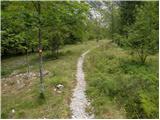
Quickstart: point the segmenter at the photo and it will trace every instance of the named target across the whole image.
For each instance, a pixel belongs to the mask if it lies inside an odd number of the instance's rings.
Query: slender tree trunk
[[[34,52],[34,48],[32,46],[32,54]]]
[[[55,52],[56,54],[56,59],[58,59],[58,54],[59,56],[58,52],[59,53],[58,49],[59,51],[59,48],[57,44]]]
[[[52,46],[51,50],[51,54],[54,55],[54,50]]]
[[[6,56],[7,56],[6,48],[5,50],[4,48],[3,55]]]
[[[43,79],[42,66],[42,45],[41,32],[41,22],[40,18],[41,12],[41,8],[40,4],[41,6],[40,1],[38,1],[38,7],[39,21],[38,19],[39,25],[38,32],[39,46],[39,67],[40,81],[40,97],[44,98],[44,86]]]
[[[27,65],[27,78],[29,78],[29,74],[30,74],[30,65],[29,65],[29,60],[28,60],[28,44],[27,44],[27,49],[26,49],[26,65]],[[28,43],[28,42],[27,42]]]

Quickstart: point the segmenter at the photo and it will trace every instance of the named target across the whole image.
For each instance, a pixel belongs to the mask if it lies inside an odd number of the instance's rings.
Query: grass
[[[32,84],[27,86],[20,90],[13,88],[14,93],[10,93],[2,94],[2,118],[70,118],[71,115],[69,107],[72,90],[74,88],[75,84],[76,64],[79,57],[82,53],[89,49],[94,48],[86,57],[85,62],[85,71],[87,83],[87,94],[91,101],[91,103],[94,108],[95,117],[98,118],[158,118],[158,55],[151,56],[147,59],[146,64],[142,65],[131,56],[130,56],[128,51],[120,48],[108,41],[103,40],[98,43],[100,46],[96,49],[97,43],[94,41],[90,41],[82,44],[72,45],[68,45],[64,47],[60,50],[60,55],[58,59],[56,59],[46,51],[43,55],[43,61],[44,59],[43,68],[51,73],[44,78],[45,84],[45,99],[43,100],[39,99],[39,79],[32,80]],[[2,77],[8,77],[12,72],[21,73],[26,72],[25,56],[16,56],[18,57],[13,57],[2,60]],[[38,54],[30,54],[29,59],[31,67],[31,72],[38,72]],[[62,93],[58,93],[54,91],[54,87],[58,84],[63,84],[64,86]],[[14,109],[16,113],[11,113],[12,109]]]
[[[45,84],[45,100],[40,100],[39,97],[39,79],[35,79],[30,86],[27,86],[20,90],[13,90],[17,92],[12,93],[2,94],[2,118],[70,118],[71,114],[69,108],[69,106],[72,90],[75,84],[76,65],[77,63],[78,57],[85,51],[97,45],[95,41],[90,41],[82,44],[72,45],[68,45],[62,48],[60,52],[61,53],[58,59],[53,59],[46,51],[44,54],[44,60],[43,67],[44,69],[49,71],[51,75],[49,75],[44,78]],[[18,56],[2,60],[2,71],[10,70],[7,72],[1,77],[6,77],[10,75],[13,71],[16,71],[17,73],[26,72],[25,60],[24,56]],[[34,54],[30,54],[29,58],[31,65],[31,71],[34,72],[38,71],[38,58],[37,60],[38,55]],[[58,93],[54,91],[54,87],[58,84],[63,84],[64,86],[62,93]],[[12,109],[14,109],[16,113],[11,113]]]
[[[138,62],[133,56],[129,55],[129,52],[118,47],[114,44],[109,41],[105,43],[98,48],[94,50],[86,57],[85,64],[85,69],[87,84],[87,94],[91,101],[91,103],[94,108],[96,118],[154,118],[158,118],[158,60],[158,54],[153,56],[149,56],[145,64],[143,65]]]

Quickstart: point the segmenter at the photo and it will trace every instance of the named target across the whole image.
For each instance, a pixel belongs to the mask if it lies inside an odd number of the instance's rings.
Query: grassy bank
[[[19,90],[18,89],[14,87],[10,90],[12,92],[2,92],[2,118],[70,118],[71,112],[70,114],[69,106],[71,94],[71,92],[75,84],[76,65],[77,63],[78,57],[85,51],[97,45],[95,41],[91,41],[82,44],[72,45],[65,46],[65,47],[61,49],[59,58],[58,59],[54,59],[54,57],[49,55],[46,51],[44,54],[43,60],[44,58],[43,68],[48,71],[49,71],[49,75],[44,78],[45,84],[45,100],[43,101],[38,98],[39,92],[39,79],[37,79],[31,80],[31,84],[26,86]],[[14,57],[2,60],[2,71],[5,71],[2,76],[3,77],[8,77],[11,73],[16,72],[17,74],[21,73],[26,72],[25,60],[25,56],[16,56],[18,57]],[[31,54],[29,57],[30,62],[31,66],[31,72],[38,72],[38,55],[36,54]],[[54,89],[57,84],[63,84],[64,88],[61,93],[57,93]],[[14,108],[15,112],[13,113],[12,111]],[[2,90],[4,89],[2,86]]]
[[[133,56],[129,55],[129,51],[120,48],[108,41],[107,42],[91,52],[86,58],[85,63],[85,69],[87,84],[87,94],[91,100],[91,103],[94,108],[96,118],[158,118],[158,88],[158,54],[153,56],[149,56],[147,59],[146,64],[140,64]]]

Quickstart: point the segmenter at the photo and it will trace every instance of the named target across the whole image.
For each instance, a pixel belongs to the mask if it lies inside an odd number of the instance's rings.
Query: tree
[[[42,64],[43,60],[42,59],[42,38],[41,27],[42,23],[41,18],[41,2],[39,1],[38,0],[35,4],[33,1],[33,3],[38,14],[37,18],[38,28],[38,41],[39,45],[38,45],[39,59],[39,68],[40,82],[40,98],[43,98],[44,100],[44,84],[43,79]]]
[[[125,36],[127,39],[128,35],[128,26],[129,28],[131,24],[132,25],[135,21],[136,7],[136,6],[140,6],[141,4],[141,2],[139,1],[131,1],[133,2],[127,1],[123,1],[119,2],[120,18],[121,18],[120,21],[121,28],[120,30],[120,34]]]
[[[44,97],[44,85],[43,80],[42,65],[42,45],[41,30],[41,6],[40,2],[37,2],[37,10],[39,18],[38,16],[38,22],[39,26],[38,29],[38,33],[39,47],[39,66],[40,80],[40,95],[43,99]]]
[[[158,2],[147,2],[142,6],[137,8],[136,20],[132,27],[132,28],[129,33],[129,37],[128,44],[131,49],[134,53],[137,53],[139,58],[142,63],[145,63],[147,56],[151,54],[157,53],[158,49],[158,14]]]
[[[87,38],[88,18],[89,5],[86,2],[68,1],[63,2],[59,1],[50,2],[52,1],[46,1],[48,2],[43,2],[43,6],[41,6],[42,10],[41,11],[41,27],[44,27],[41,30],[43,33],[41,37],[43,39],[42,41],[43,49],[45,50],[49,50],[47,49],[53,50],[53,48],[57,51],[55,48],[60,49],[61,46],[67,44],[74,44],[78,42],[81,42]],[[23,54],[26,53],[26,47],[28,53],[31,52],[35,52],[37,48],[38,44],[38,42],[36,39],[37,30],[38,26],[38,21],[37,23],[38,17],[37,13],[34,9],[32,2],[20,2],[22,1],[15,2],[11,2],[3,1],[2,4],[2,23],[3,21],[2,28],[2,57],[6,56],[11,55]],[[53,39],[53,36],[56,36],[57,33],[62,35],[60,39]],[[52,46],[56,44],[52,44],[52,39],[54,43],[57,43],[58,47]],[[32,26],[27,27],[29,23]],[[34,1],[34,5],[35,7],[35,3]],[[25,41],[27,40],[28,42]]]
[[[46,2],[47,10],[43,12],[44,16],[43,16],[45,19],[45,23],[44,27],[48,30],[45,36],[46,38],[47,40],[48,38],[49,47],[53,54],[57,53],[56,58],[58,54],[57,54],[59,50],[60,47],[66,44],[74,44],[78,42],[82,42],[84,39],[86,35],[86,24],[88,20],[87,18],[88,10],[88,6],[87,4],[82,2],[80,3],[79,3],[75,1],[66,2],[68,1],[62,2],[59,1],[55,2]]]

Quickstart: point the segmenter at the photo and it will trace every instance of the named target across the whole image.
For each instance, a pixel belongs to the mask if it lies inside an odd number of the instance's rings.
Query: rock
[[[31,74],[33,75],[31,76],[36,77],[36,74],[34,73]]]
[[[23,74],[19,74],[19,77],[23,76]]]
[[[18,85],[18,89],[22,89],[25,85],[23,82],[22,84]]]
[[[57,91],[56,87],[55,89],[54,87],[54,91]]]
[[[23,79],[27,79],[31,76],[27,74],[26,74],[22,76]]]
[[[19,77],[19,75],[16,75],[16,77]]]
[[[6,80],[6,78],[1,78],[2,81]]]
[[[9,81],[9,85],[14,85],[16,83],[13,81]]]
[[[29,72],[29,76],[33,76],[34,73],[33,72]],[[27,74],[28,76],[28,73]]]
[[[17,84],[20,84],[20,80],[17,80]]]
[[[62,91],[57,91],[57,93],[62,93]]]
[[[61,84],[58,84],[56,87],[57,89],[61,90],[65,87]]]

